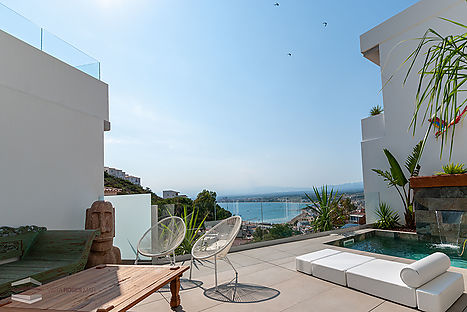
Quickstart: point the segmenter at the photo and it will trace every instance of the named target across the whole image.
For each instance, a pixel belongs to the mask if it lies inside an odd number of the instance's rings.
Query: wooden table
[[[75,311],[92,312],[121,312],[126,311],[170,282],[171,297],[170,306],[174,308],[180,305],[179,291],[180,287],[180,277],[190,267],[184,266],[171,267],[165,266],[139,265],[135,266],[129,265],[101,265],[60,279],[24,292],[20,295],[42,294],[42,300],[31,304],[23,303],[9,299],[0,303],[0,312],[37,312],[47,310],[55,312]]]

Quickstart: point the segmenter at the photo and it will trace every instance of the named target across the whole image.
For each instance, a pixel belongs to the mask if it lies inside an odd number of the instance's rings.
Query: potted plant
[[[375,105],[377,106],[373,106],[370,110],[370,116],[376,116],[382,113],[383,113],[384,110],[382,106],[380,105]]]
[[[449,163],[446,165],[442,166],[443,171],[437,172],[432,176],[428,176],[412,177],[410,180],[410,184],[411,188],[444,187],[467,186],[467,169],[464,168],[464,164],[459,164]]]

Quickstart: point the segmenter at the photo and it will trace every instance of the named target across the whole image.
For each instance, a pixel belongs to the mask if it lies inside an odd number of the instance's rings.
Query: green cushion
[[[30,277],[42,283],[45,283],[83,270],[86,264],[92,243],[97,231],[91,230],[70,230],[68,231],[54,230],[39,233],[34,239],[34,243],[24,255],[21,260],[0,265],[0,298],[10,295],[11,289],[11,282],[17,281],[25,278]]]

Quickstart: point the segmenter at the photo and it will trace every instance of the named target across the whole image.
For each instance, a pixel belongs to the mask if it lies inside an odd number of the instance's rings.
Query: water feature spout
[[[447,211],[449,210],[441,211],[436,210],[435,212],[439,235],[440,243],[444,245],[453,245],[459,248],[459,242],[461,223],[464,212],[462,211]]]

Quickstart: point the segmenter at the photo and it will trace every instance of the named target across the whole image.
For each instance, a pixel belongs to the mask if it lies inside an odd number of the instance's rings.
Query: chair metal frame
[[[209,230],[194,243],[191,253],[190,271],[190,275],[189,279],[192,280],[192,272],[193,264],[194,260],[203,261],[209,261],[209,259],[214,258],[215,283],[215,289],[218,289],[217,264],[217,260],[223,260],[227,262],[232,268],[235,273],[235,276],[229,283],[233,282],[235,279],[235,285],[239,284],[238,283],[238,272],[230,261],[227,256],[228,251],[231,247],[237,235],[241,228],[242,220],[240,216],[233,216],[223,220]],[[209,255],[204,257],[195,257],[193,253],[195,247],[197,243],[201,241],[206,237],[213,234],[211,233],[214,231],[224,223],[231,220],[236,218],[238,221],[238,229],[235,231],[235,235],[233,235],[229,242],[226,243],[223,247],[216,251],[213,255]],[[228,248],[227,252],[223,257],[218,258],[218,254],[224,251]]]
[[[136,259],[134,264],[137,265],[139,259],[138,254],[148,257],[153,258],[157,258],[165,256],[170,258],[170,265],[173,266],[175,265],[175,251],[181,244],[185,238],[186,234],[186,226],[182,218],[175,216],[171,216],[163,219],[159,221],[144,233],[138,242],[137,249]],[[151,254],[140,251],[140,244],[144,237],[156,227],[157,227],[163,222],[169,219],[180,220],[183,227],[183,234],[180,240],[175,243],[171,248],[164,252],[159,254]],[[172,257],[168,256],[172,253]]]

